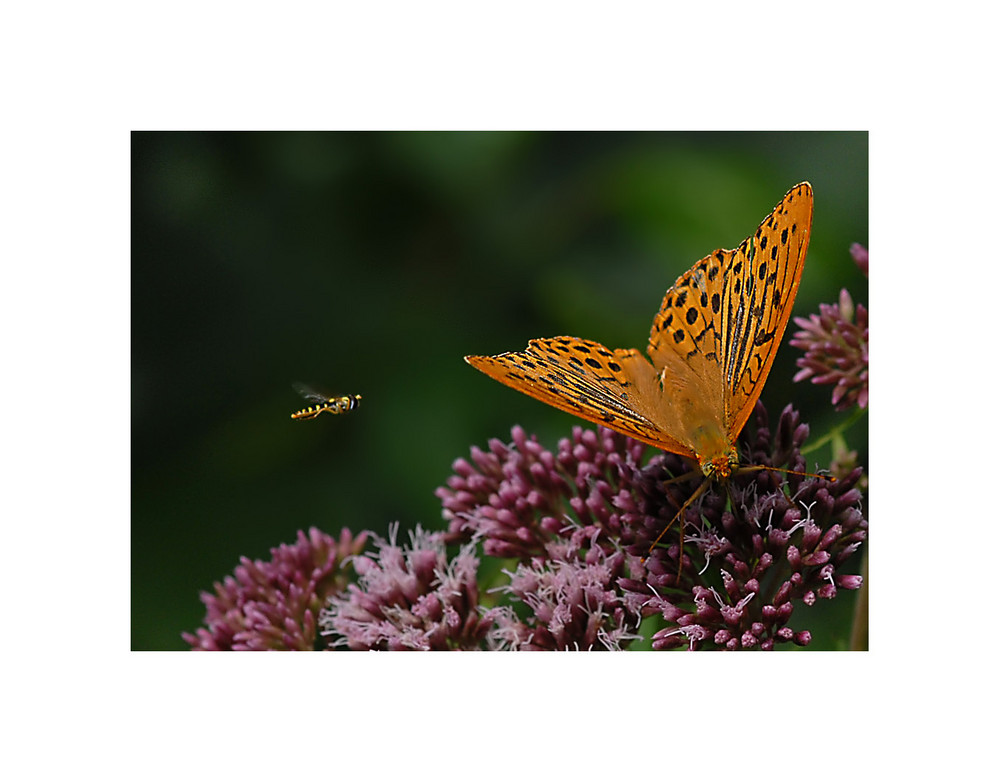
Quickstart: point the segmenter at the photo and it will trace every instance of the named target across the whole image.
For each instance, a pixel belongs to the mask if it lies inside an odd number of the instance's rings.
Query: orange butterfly
[[[747,240],[734,250],[717,250],[698,262],[669,288],[653,323],[646,356],[636,349],[610,349],[599,343],[570,336],[531,340],[526,350],[494,356],[466,356],[465,361],[496,380],[566,412],[667,451],[694,459],[706,479],[729,478],[740,464],[735,442],[759,397],[790,316],[805,262],[813,210],[813,191],[806,181],[793,187]],[[706,489],[711,480],[706,480],[685,507]]]

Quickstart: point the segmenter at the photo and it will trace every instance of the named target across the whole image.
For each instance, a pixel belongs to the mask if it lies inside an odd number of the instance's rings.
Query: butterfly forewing
[[[649,400],[659,398],[653,367],[637,350],[612,350],[597,342],[570,337],[531,340],[527,350],[494,356],[466,356],[468,363],[498,381],[573,415],[607,427],[667,451],[693,456],[693,451],[670,436],[650,418]]]

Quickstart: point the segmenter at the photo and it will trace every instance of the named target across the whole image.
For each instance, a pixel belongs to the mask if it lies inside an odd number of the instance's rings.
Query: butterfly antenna
[[[737,474],[763,470],[807,477],[820,478],[832,482],[836,482],[837,478],[831,475],[827,475],[793,470],[763,465],[751,465],[753,466],[739,467]]]

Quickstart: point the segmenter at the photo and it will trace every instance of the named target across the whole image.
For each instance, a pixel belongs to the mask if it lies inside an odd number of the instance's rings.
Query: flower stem
[[[840,437],[842,433],[852,426],[868,412],[868,407],[862,408],[858,407],[847,419],[837,426],[832,429],[824,436],[806,446],[801,449],[801,454],[806,455],[817,450],[836,438]]]

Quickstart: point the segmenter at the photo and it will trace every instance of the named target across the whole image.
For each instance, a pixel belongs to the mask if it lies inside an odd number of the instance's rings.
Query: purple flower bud
[[[801,561],[802,565],[809,567],[813,567],[824,564],[829,561],[831,557],[829,551],[817,551],[802,558]]]
[[[793,585],[790,581],[784,581],[778,588],[773,597],[773,604],[777,606],[787,601],[788,597],[792,593]]]
[[[862,576],[858,575],[840,575],[835,577],[835,582],[841,589],[854,590],[860,588],[863,582]]]
[[[781,529],[773,529],[769,534],[768,539],[768,543],[779,549],[786,547],[792,535],[786,531]]]
[[[820,587],[817,591],[817,596],[821,599],[833,599],[837,593],[836,587],[832,584],[827,584]]]
[[[853,243],[849,249],[851,255],[858,267],[867,278],[868,276],[868,266],[869,258],[867,248],[857,243]]]
[[[825,533],[822,540],[819,545],[819,548],[824,549],[828,549],[834,546],[837,540],[843,534],[843,528],[838,524],[833,524]]]
[[[824,532],[814,523],[811,522],[804,525],[802,529],[802,549],[807,550],[813,549],[817,544]]]

